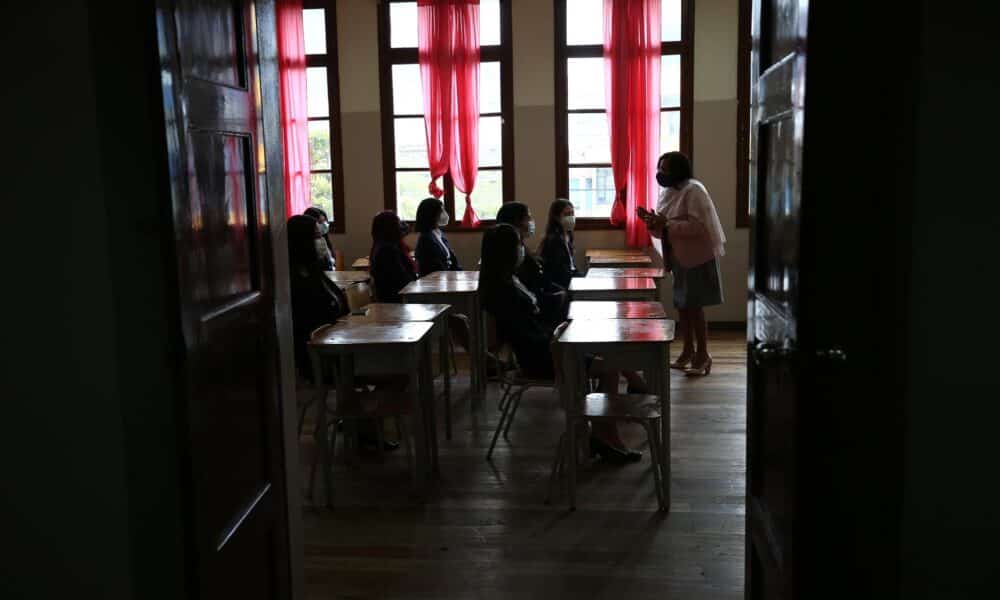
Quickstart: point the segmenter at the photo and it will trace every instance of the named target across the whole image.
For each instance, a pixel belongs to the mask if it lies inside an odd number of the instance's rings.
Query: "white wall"
[[[700,0],[696,3],[693,147],[695,175],[704,181],[716,202],[729,242],[722,264],[726,303],[709,311],[710,320],[743,321],[746,315],[747,231],[735,229],[736,80],[738,0]],[[367,254],[370,244],[370,218],[383,207],[376,3],[371,0],[342,0],[337,3],[345,189],[346,232],[335,240],[348,261]],[[549,204],[555,196],[554,33],[553,3],[539,0],[513,0],[513,39],[514,147],[516,199],[528,204],[538,221],[543,221]],[[577,236],[580,257],[587,247],[616,247],[625,244],[622,231],[582,231]],[[453,233],[449,238],[464,265],[475,265],[479,255],[480,233]]]

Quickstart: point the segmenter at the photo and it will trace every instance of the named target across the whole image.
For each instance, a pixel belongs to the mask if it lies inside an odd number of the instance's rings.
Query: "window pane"
[[[397,64],[392,66],[392,89],[394,114],[423,114],[423,94],[419,64]]]
[[[411,221],[415,220],[417,208],[421,200],[429,196],[428,187],[430,180],[429,172],[396,172],[396,191],[397,213],[402,219]],[[442,185],[440,179],[438,184]]]
[[[313,173],[310,175],[311,181],[311,200],[313,205],[320,206],[327,214],[330,220],[334,220],[336,217],[333,211],[333,201],[332,178],[331,173]]]
[[[661,41],[680,41],[682,38],[682,12],[681,10],[682,0],[662,0],[661,9]]]
[[[418,47],[417,2],[405,2],[403,3],[390,3],[389,7],[390,15],[390,44],[391,48]]]
[[[479,95],[480,113],[497,113],[501,112],[501,98],[500,62],[485,62],[480,64],[480,84]]]
[[[568,114],[568,156],[570,164],[579,163],[610,163],[610,144],[607,117],[605,113],[596,114]]]
[[[610,216],[615,194],[613,174],[611,167],[593,167],[589,168],[569,168],[569,199],[573,204],[577,217],[597,217],[606,218]]]
[[[396,167],[403,168],[428,168],[426,137],[426,132],[423,118],[396,118],[394,122],[395,136],[395,153]]]
[[[309,117],[325,117],[329,116],[329,109],[327,75],[326,67],[312,67],[307,69],[307,112]]]
[[[667,152],[680,150],[680,111],[669,111],[667,112],[661,112],[660,127],[660,154]]]
[[[603,44],[603,0],[566,0],[567,45]]]
[[[479,166],[502,166],[502,117],[482,117],[479,123]]]
[[[303,14],[304,44],[306,54],[326,54],[326,38],[325,9],[304,9]]]
[[[680,97],[681,81],[681,66],[680,55],[665,55],[661,57],[661,107],[679,107],[681,101]]]
[[[494,219],[503,201],[502,170],[490,170],[478,172],[476,185],[472,195],[473,206],[480,219]],[[456,212],[455,219],[460,221],[464,214],[465,206],[465,196],[456,190],[455,199]]]
[[[606,108],[605,89],[605,74],[603,58],[596,57],[592,58],[570,58],[567,62],[567,100],[569,109],[589,109],[598,108],[602,109]]]
[[[480,5],[480,46],[501,45],[501,40],[500,9],[499,0],[481,0]]]
[[[321,121],[310,121],[308,125],[310,168],[314,170],[327,170],[331,169],[330,125],[329,121],[325,120]]]

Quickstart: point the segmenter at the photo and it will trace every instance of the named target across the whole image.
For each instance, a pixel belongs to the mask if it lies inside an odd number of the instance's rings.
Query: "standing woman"
[[[575,250],[574,245],[575,214],[573,205],[570,201],[563,199],[556,199],[550,206],[545,236],[540,244],[539,253],[545,266],[546,272],[553,282],[564,288],[569,288],[571,279],[579,275],[575,262],[574,254]]]
[[[437,271],[452,271],[461,269],[457,259],[441,229],[449,224],[450,218],[441,201],[432,197],[427,197],[419,204],[416,217],[416,226],[419,236],[416,247],[415,254],[420,276],[424,276]]]
[[[408,231],[408,227],[393,211],[385,211],[378,214],[373,218],[371,231],[373,243],[370,256],[370,267],[376,293],[377,301],[385,303],[401,303],[400,292],[407,284],[417,279],[416,267],[410,255],[410,250],[403,240]]]
[[[314,206],[304,210],[303,215],[311,217],[317,221],[322,238],[321,240],[315,242],[316,252],[319,259],[325,271],[332,271],[336,268],[334,248],[329,233],[329,220],[327,214],[320,207]]]
[[[680,314],[680,327],[684,340],[683,351],[671,367],[685,371],[689,375],[704,376],[711,372],[712,360],[707,344],[707,323],[703,307],[721,304],[723,300],[720,266],[717,259],[724,255],[725,236],[713,202],[704,185],[694,178],[689,158],[679,152],[670,152],[661,156],[658,162],[656,178],[663,190],[660,196],[656,213],[641,213],[642,217],[651,235],[664,240],[664,258],[673,274],[673,301]]]

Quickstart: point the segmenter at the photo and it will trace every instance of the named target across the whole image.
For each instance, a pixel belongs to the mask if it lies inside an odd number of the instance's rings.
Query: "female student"
[[[311,366],[307,353],[307,343],[312,332],[320,326],[332,323],[349,312],[348,300],[343,292],[324,275],[323,266],[318,259],[316,251],[317,241],[322,241],[321,229],[314,218],[304,215],[290,217],[288,224],[288,235],[294,354],[296,365],[301,375],[307,380],[312,380]]]
[[[554,378],[553,363],[549,345],[554,328],[540,318],[540,310],[537,297],[517,278],[516,271],[524,260],[525,253],[520,234],[510,224],[501,224],[485,232],[482,244],[479,292],[483,308],[494,317],[499,335],[509,342],[523,373],[528,376],[549,379]],[[592,452],[611,462],[632,462],[641,459],[641,453],[626,450],[615,426],[595,427],[591,441]],[[617,385],[618,373],[612,373],[606,385]]]
[[[327,214],[319,207],[314,206],[305,210],[303,214],[311,217],[317,221],[322,236],[321,240],[315,242],[316,252],[321,264],[323,265],[325,271],[330,271],[335,270],[336,266],[334,256],[334,248],[329,236],[329,222]]]
[[[405,286],[417,278],[416,267],[410,255],[410,250],[403,240],[408,231],[408,227],[393,211],[385,211],[378,214],[373,218],[371,232],[373,243],[370,256],[370,267],[378,302],[400,303],[401,299],[399,293]]]
[[[416,226],[419,236],[415,251],[416,259],[421,277],[437,271],[452,271],[461,269],[457,259],[441,229],[449,224],[449,216],[442,202],[436,198],[428,197],[419,204],[416,217]]]
[[[571,278],[579,275],[575,262],[574,254],[575,250],[573,232],[575,228],[575,213],[572,203],[564,199],[556,199],[550,206],[546,234],[539,247],[539,253],[544,263],[546,272],[553,282],[565,288],[569,287]]]
[[[512,225],[519,234],[524,258],[516,272],[518,279],[537,297],[543,318],[554,326],[564,320],[568,311],[568,296],[565,286],[556,285],[551,278],[543,261],[528,250],[526,240],[535,234],[535,222],[526,204],[519,202],[507,202],[497,212],[496,222]]]
[[[707,347],[707,324],[703,307],[722,304],[723,296],[718,258],[724,255],[725,236],[713,202],[704,185],[694,178],[689,158],[679,152],[670,152],[661,156],[658,162],[657,181],[664,188],[660,196],[656,213],[640,213],[652,237],[663,238],[665,259],[673,274],[673,301],[680,314],[680,328],[685,342],[681,354],[671,366],[685,371],[687,375],[705,376],[711,372],[712,360]]]

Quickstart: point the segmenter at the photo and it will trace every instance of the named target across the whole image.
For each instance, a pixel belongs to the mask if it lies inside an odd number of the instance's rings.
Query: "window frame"
[[[567,17],[567,0],[554,0],[555,93],[556,171],[556,189],[558,197],[569,199],[569,168],[574,167],[611,167],[610,163],[569,163],[568,122],[570,114],[597,114],[606,113],[606,109],[568,109],[568,60],[572,58],[588,58],[603,57],[603,44],[568,46],[566,37]],[[675,108],[661,108],[660,112],[680,112],[680,150],[693,160],[692,126],[693,122],[693,63],[694,1],[682,0],[681,13],[681,41],[661,42],[661,56],[679,55],[681,75],[680,92],[680,105]],[[612,225],[608,217],[577,217],[577,230],[600,229],[623,229],[625,225]]]
[[[311,197],[311,178],[313,173],[330,173],[331,177],[333,198],[333,215],[330,215],[330,232],[338,234],[345,234],[346,226],[342,148],[341,114],[340,105],[339,64],[336,11],[336,0],[303,0],[303,10],[312,9],[324,9],[326,41],[326,54],[306,54],[306,67],[325,67],[327,72],[328,117],[309,117],[308,122],[328,120],[329,124],[330,154],[330,169],[314,171],[310,163],[310,199]]]
[[[394,114],[392,83],[392,66],[398,64],[418,64],[418,48],[391,48],[390,5],[394,3],[416,2],[414,0],[386,0],[378,4],[378,31],[381,132],[383,167],[384,209],[396,211],[396,172],[428,172],[423,168],[396,167],[395,152],[395,118],[423,118],[423,115]],[[481,117],[501,117],[501,167],[479,167],[480,171],[502,171],[503,204],[515,199],[514,162],[513,80],[511,39],[511,0],[499,0],[500,10],[500,45],[481,47],[481,62],[500,62],[500,112],[481,113]],[[461,215],[456,215],[455,188],[449,173],[444,175],[441,186],[444,191],[442,199],[452,222],[443,230],[451,232],[474,231],[478,229],[461,226]],[[495,217],[484,218],[480,215],[480,229],[495,224]],[[464,201],[461,209],[464,215]]]
[[[738,65],[737,94],[738,115],[737,120],[737,140],[736,171],[737,175],[735,228],[749,228],[751,224],[749,209],[749,181],[751,161],[750,148],[750,128],[751,108],[750,104],[751,90],[751,53],[753,45],[751,26],[753,4],[751,0],[739,0],[737,64]]]

